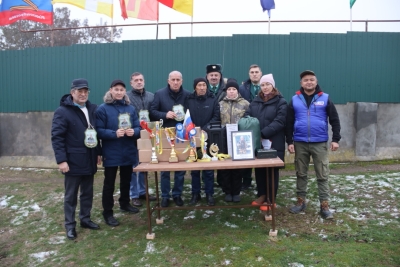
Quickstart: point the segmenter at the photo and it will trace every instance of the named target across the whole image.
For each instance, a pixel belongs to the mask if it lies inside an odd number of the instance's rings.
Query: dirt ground
[[[4,167],[0,169],[0,184],[20,182],[22,183],[33,182],[43,182],[50,181],[54,182],[54,178],[64,178],[58,170],[52,169],[17,168],[10,168]],[[394,163],[396,164],[385,164],[370,162],[361,162],[351,163],[335,164],[331,167],[330,174],[334,175],[337,174],[349,174],[374,172],[396,171],[400,171],[400,160],[398,164],[395,160]],[[281,177],[286,176],[294,176],[295,172],[293,168],[281,169]],[[310,171],[310,175],[315,175],[315,174],[311,166]],[[103,175],[101,171],[95,176],[103,177]],[[63,183],[63,179],[57,179],[58,182]]]

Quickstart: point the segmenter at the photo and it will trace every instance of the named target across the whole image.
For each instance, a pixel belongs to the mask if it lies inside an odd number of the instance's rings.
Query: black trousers
[[[73,176],[65,175],[64,182],[65,191],[64,202],[65,226],[66,229],[70,229],[76,227],[75,215],[77,204],[78,191],[80,187],[80,197],[79,195],[80,205],[79,218],[81,222],[86,222],[90,220],[90,216],[92,207],[93,199],[93,187],[94,177],[93,175]]]
[[[267,169],[265,168],[255,168],[255,174],[257,186],[257,192],[258,190],[257,196],[266,195],[266,185],[267,177],[266,179]],[[274,189],[272,189],[272,179],[268,179],[269,193],[269,200],[272,201],[272,192],[274,192],[275,201],[279,185],[279,170],[278,168],[274,168]],[[269,173],[269,177],[271,177],[272,173],[272,168],[268,168]]]
[[[242,170],[240,169],[234,169],[230,170],[220,170],[219,173],[220,176],[222,181],[221,187],[225,194],[238,195],[240,194],[242,183]]]
[[[118,170],[118,166],[113,167],[104,167],[104,173],[105,177],[104,180],[102,198],[103,212],[103,216],[106,218],[113,216],[114,197],[113,196],[115,188],[116,175]],[[129,205],[130,201],[129,192],[130,188],[130,184],[132,172],[132,164],[127,166],[119,166],[120,172],[120,194],[119,203],[120,207],[125,207]]]

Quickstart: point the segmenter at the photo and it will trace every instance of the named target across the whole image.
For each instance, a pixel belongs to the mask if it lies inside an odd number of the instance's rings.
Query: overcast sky
[[[187,36],[230,36],[234,34],[268,34],[268,12],[263,13],[259,0],[194,0],[194,12],[193,21],[254,21],[265,20],[267,23],[235,24],[215,24],[193,25],[193,33],[190,25],[172,25],[172,38]],[[276,9],[271,11],[271,17],[270,34],[287,34],[294,32],[345,33],[350,30],[350,23],[273,23],[274,20],[350,20],[350,13],[349,0],[275,0]],[[353,7],[352,14],[353,20],[400,20],[400,0],[357,0]],[[126,20],[122,19],[118,0],[114,0],[114,17],[113,21],[107,16],[83,10],[71,5],[57,4],[53,7],[70,7],[72,18],[89,18],[89,24],[94,26],[99,24],[101,20],[106,21],[110,24],[133,24],[154,23],[149,21],[130,18]],[[156,39],[156,26],[136,26],[134,27],[124,27],[122,40],[143,39]],[[159,22],[190,22],[192,18],[187,15],[177,12],[160,4],[159,13]],[[376,32],[400,32],[400,22],[394,23],[375,23],[369,22],[367,31]],[[159,39],[169,38],[168,26],[159,26]],[[353,23],[353,31],[365,31],[365,23]]]

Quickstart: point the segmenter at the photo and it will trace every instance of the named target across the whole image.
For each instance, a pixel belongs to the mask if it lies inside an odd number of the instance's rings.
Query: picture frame
[[[253,136],[252,131],[233,131],[232,133],[231,131],[232,156],[232,160],[254,160],[255,156],[254,157]]]

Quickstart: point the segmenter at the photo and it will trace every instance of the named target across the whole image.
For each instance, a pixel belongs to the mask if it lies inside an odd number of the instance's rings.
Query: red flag
[[[128,18],[127,12],[126,9],[125,0],[120,0],[121,13],[121,17],[122,16],[124,20]]]

